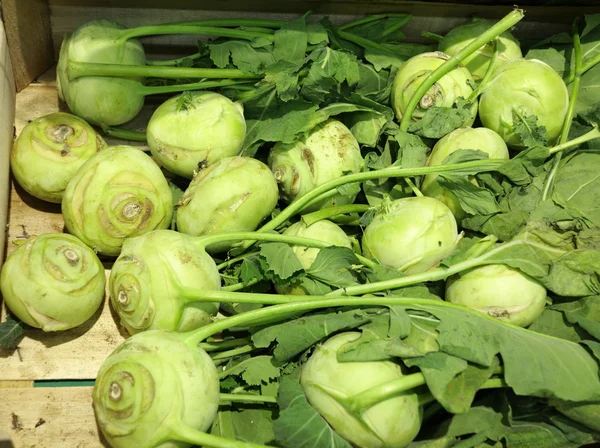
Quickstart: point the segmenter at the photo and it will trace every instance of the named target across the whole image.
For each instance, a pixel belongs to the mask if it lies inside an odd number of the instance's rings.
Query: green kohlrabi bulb
[[[361,333],[347,332],[333,336],[317,347],[307,362],[302,367],[300,380],[307,398],[311,405],[323,416],[336,432],[356,446],[363,448],[405,448],[416,436],[421,426],[422,412],[417,393],[409,391],[383,401],[369,408],[360,410],[360,418],[350,413],[340,401],[339,397],[348,398],[368,389],[402,378],[403,374],[399,365],[389,361],[359,362],[338,362],[337,357],[338,351],[343,345],[359,338]]]
[[[303,139],[292,144],[277,143],[271,150],[268,162],[278,182],[282,198],[289,204],[309,191],[331,180],[342,177],[346,173],[356,173],[362,170],[364,163],[357,140],[348,128],[338,120],[330,119],[317,126]],[[329,198],[302,209],[302,214],[328,207],[350,204],[356,199],[356,194],[346,194],[339,193]]]
[[[446,34],[439,44],[438,50],[453,57],[454,56],[473,41],[495,24],[495,22],[488,20],[478,20],[462,25],[456,27]],[[494,52],[495,41],[491,41],[481,47],[461,62],[468,69],[475,80],[478,81],[482,79],[487,71]],[[496,62],[496,68],[512,60],[521,59],[522,54],[519,42],[508,30],[498,36],[498,54]]]
[[[352,250],[352,242],[349,236],[336,224],[328,220],[320,220],[308,226],[303,221],[299,221],[293,224],[283,232],[284,235],[305,237],[326,242],[334,246],[346,247]],[[308,248],[304,246],[292,246],[292,249],[298,258],[304,269],[309,269],[315,260],[321,249],[315,248]],[[276,289],[278,293],[283,294],[306,295],[307,291],[299,284],[286,288],[276,285]]]
[[[95,253],[75,236],[61,233],[50,233],[30,238],[7,258],[3,266],[0,278],[0,287],[5,304],[12,313],[27,324],[47,332],[65,330],[78,326],[90,319],[99,308],[105,295],[105,270]]]
[[[546,303],[546,289],[534,280],[517,270],[501,264],[496,264],[478,267],[461,273],[449,279],[446,284],[446,301],[464,306],[483,312],[512,324],[524,327],[529,326],[544,310]]]
[[[42,116],[32,121],[25,126],[15,141],[10,156],[11,171],[20,186],[33,196],[45,201],[56,203],[60,203],[66,187],[69,181],[80,167],[99,150],[105,148],[106,144],[90,125],[80,118],[67,113],[58,112]]]
[[[241,103],[235,103],[223,95],[213,92],[187,92],[169,99],[157,108],[149,121],[147,129],[147,139],[153,155],[167,169],[181,176],[191,179],[195,173],[223,158],[234,156],[240,152],[245,138],[246,126]]]
[[[490,159],[509,159],[508,149],[503,139],[495,132],[486,128],[477,128],[463,127],[455,130],[443,137],[436,143],[429,156],[426,165],[429,166],[437,166],[442,165],[445,159],[454,152],[463,149],[478,150],[487,153]],[[450,209],[457,219],[461,219],[466,215],[460,204],[457,197],[450,191],[438,184],[438,174],[429,174],[424,177],[421,190],[424,195],[435,198],[445,203]],[[474,179],[472,183],[477,184]]]
[[[479,105],[479,114],[482,124],[498,133],[511,148],[521,149],[526,148],[514,128],[516,117],[521,121],[533,116],[537,117],[537,125],[545,127],[545,133],[549,142],[553,143],[559,136],[568,110],[569,96],[567,88],[563,80],[557,72],[544,62],[535,59],[529,60],[521,59],[505,64],[495,71],[494,76],[486,86],[480,98]]]
[[[93,76],[86,76],[70,80],[69,73],[72,63],[81,62],[144,66],[146,61],[144,48],[138,39],[120,39],[126,27],[108,20],[100,19],[85,23],[63,39],[57,67],[57,85],[60,98],[65,101],[72,112],[90,123],[98,125],[117,125],[130,121],[139,113],[144,103],[144,95],[139,88],[142,78],[128,78]]]
[[[187,428],[198,431],[207,431],[216,417],[219,403],[219,382],[215,365],[205,351],[198,347],[186,344],[181,334],[164,331],[149,331],[132,336],[120,345],[104,362],[99,370],[93,391],[93,407],[100,430],[111,446],[115,448],[184,448],[192,445],[182,441],[182,431]]]
[[[117,256],[125,239],[143,234],[156,229],[166,228],[170,225],[173,212],[173,202],[169,185],[157,164],[150,157],[140,150],[129,146],[115,146],[100,151],[87,161],[77,172],[67,186],[62,203],[62,210],[67,230],[78,237],[100,254]]]
[[[177,212],[177,229],[181,232],[194,236],[255,230],[261,221],[271,214],[276,205],[278,197],[277,185],[273,174],[265,164],[254,158],[237,156],[222,159],[199,172],[194,178],[179,201]],[[229,249],[229,243],[210,244],[206,249],[210,252],[219,252]]]
[[[200,327],[212,321],[218,310],[219,304],[214,302],[200,302],[197,291],[208,290],[219,290],[221,286],[221,279],[215,263],[205,250],[194,242],[195,238],[171,230],[156,230],[140,236],[126,239],[119,257],[112,267],[109,280],[109,289],[112,305],[119,315],[121,324],[132,334],[148,330],[160,329],[178,331],[186,331]]]
[[[376,260],[383,265],[399,270],[407,274],[414,274],[424,272],[433,267],[452,252],[458,241],[458,233],[456,220],[451,211],[444,203],[436,199],[427,197],[409,197],[395,200],[382,202],[372,222],[365,228],[362,240],[362,248],[365,256]]]
[[[429,74],[450,59],[450,56],[440,52],[427,52],[410,58],[400,69],[395,76],[392,88],[391,101],[398,120],[402,120],[409,102],[413,95]],[[452,107],[460,97],[467,99],[473,91],[471,83],[473,79],[467,68],[461,66],[457,66],[447,74],[437,81],[422,97],[412,115],[414,121],[421,119],[427,110],[434,106],[441,107]],[[477,103],[473,102],[470,117],[463,122],[461,126],[471,126],[474,122],[477,112]]]

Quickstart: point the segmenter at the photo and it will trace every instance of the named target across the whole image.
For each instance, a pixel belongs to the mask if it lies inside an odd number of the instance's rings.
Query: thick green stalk
[[[597,53],[595,56],[587,60],[585,64],[582,65],[581,70],[581,76],[584,74],[600,62],[600,53]],[[565,84],[569,85],[571,83],[575,80],[576,74],[574,70],[565,80]]]
[[[380,14],[378,15],[372,15],[364,17],[337,27],[338,30],[343,31],[353,27],[361,25],[366,24],[383,19],[389,16],[385,14]]]
[[[494,50],[487,69],[481,81],[475,90],[471,94],[468,99],[469,102],[472,102],[476,100],[489,81],[496,67],[496,65],[500,51],[499,50],[499,40],[497,37],[494,42]]]
[[[244,394],[229,394],[221,393],[219,398],[220,404],[225,404],[233,402],[250,403],[277,403],[277,398],[273,396],[258,395]]]
[[[95,63],[73,61],[69,61],[67,72],[70,80],[85,77],[97,76],[102,77],[151,77],[175,79],[198,78],[206,78],[211,79],[218,78],[222,79],[226,78],[247,79],[258,79],[256,75],[248,73],[235,69],[201,68],[179,67],[126,65]]]
[[[221,288],[221,291],[230,292],[234,292],[239,291],[245,288],[253,285],[259,282],[259,280],[255,279],[252,280],[246,283],[242,282],[230,285],[225,286]]]
[[[208,19],[187,21],[173,22],[165,25],[203,26],[228,27],[256,27],[273,28],[275,29],[280,28],[287,22],[283,21],[264,19],[254,19],[233,18],[229,19]]]
[[[441,42],[443,40],[444,36],[434,33],[426,31],[421,32],[421,36],[426,38],[431,39],[437,42]]]
[[[515,240],[501,245],[479,256],[470,258],[447,268],[438,268],[422,273],[409,275],[389,280],[347,287],[338,289],[327,294],[328,297],[349,296],[354,296],[396,289],[429,281],[443,280],[457,273],[476,267],[488,264],[494,264],[499,258],[499,254],[512,247],[522,245],[532,247],[539,247],[544,250],[548,250],[548,246],[543,246],[529,241]],[[565,252],[556,248],[557,253],[563,254]]]
[[[221,341],[215,341],[200,343],[199,346],[203,349],[208,352],[215,351],[220,351],[241,346],[247,345],[251,343],[251,338],[238,338],[236,339],[232,339]]]
[[[426,421],[430,418],[436,413],[444,410],[442,405],[438,402],[436,400],[430,392],[428,392],[419,396],[419,404],[422,406],[435,402],[435,404],[432,404],[431,408],[426,409],[423,416],[423,421]],[[500,378],[491,378],[484,383],[479,390],[485,390],[503,388],[508,387],[504,379]]]
[[[256,38],[265,38],[273,41],[273,36],[262,33],[258,33],[247,31],[234,29],[206,26],[191,25],[187,24],[183,25],[172,25],[166,24],[164,25],[157,25],[143,26],[129,29],[124,32],[118,40],[125,41],[132,38],[155,35],[199,35],[221,37],[225,37],[237,39],[252,40]]]
[[[147,142],[146,132],[129,130],[125,129],[107,126],[102,126],[102,132],[106,135],[112,137],[121,139],[126,140],[142,142]]]
[[[323,248],[331,246],[331,244],[323,241],[309,238],[292,236],[288,235],[283,235],[275,233],[239,232],[233,232],[231,233],[222,233],[211,235],[196,237],[195,242],[199,247],[205,247],[212,244],[230,241],[235,241],[248,240],[259,241],[280,242],[288,244],[311,247]]]
[[[350,213],[363,213],[369,210],[371,207],[365,204],[349,204],[347,205],[330,207],[313,212],[302,216],[302,220],[307,227],[319,221]]]
[[[243,354],[246,354],[256,350],[256,347],[250,344],[243,346],[239,347],[226,351],[219,352],[211,355],[212,360],[215,361],[229,358]]]
[[[206,448],[272,448],[265,445],[261,445],[238,441],[206,433],[181,424],[171,430],[175,440],[186,442],[190,444],[200,446]]]
[[[217,81],[201,81],[196,83],[176,84],[160,86],[152,86],[140,85],[138,92],[144,95],[150,95],[172,93],[191,90],[203,90],[215,88],[226,87],[230,89],[237,89],[237,86],[254,84],[254,80],[248,81],[244,80],[240,81],[232,80],[221,80]]]
[[[196,59],[200,57],[200,53],[197,53],[190,55],[179,58],[167,60],[146,60],[146,65],[159,66],[177,66],[184,62],[188,60],[192,60]]]
[[[571,140],[562,144],[557,145],[549,149],[549,154],[554,154],[564,150],[572,148],[591,140],[595,139],[600,138],[600,130],[598,127],[594,127],[592,130],[581,136]]]
[[[515,9],[487,30],[456,54],[433,71],[429,75],[418,88],[413,95],[408,103],[400,124],[401,131],[407,131],[411,122],[413,113],[424,94],[440,79],[452,70],[466,58],[476,51],[481,47],[510,28],[524,18],[524,12],[520,9]]]
[[[574,52],[573,56],[575,69],[568,109],[558,143],[559,145],[567,142],[572,123],[575,113],[575,108],[577,101],[582,73],[582,53],[579,30],[579,17],[573,22],[573,38]],[[551,170],[545,183],[542,198],[543,202],[547,199],[552,189],[554,181],[563,153],[559,152],[556,156]]]
[[[231,266],[232,265],[247,258],[251,256],[257,255],[261,252],[258,251],[254,252],[245,253],[239,256],[232,258],[221,263],[217,265],[217,270],[221,271],[221,270]]]
[[[396,58],[397,56],[393,51],[382,45],[370,40],[354,34],[343,31],[338,32],[339,37],[360,46],[361,47],[368,50],[369,49],[388,55],[388,56]]]

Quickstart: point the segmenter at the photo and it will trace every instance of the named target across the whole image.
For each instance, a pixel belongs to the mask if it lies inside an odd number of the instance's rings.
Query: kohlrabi
[[[362,240],[362,247],[364,255],[375,260],[384,265],[401,271],[407,274],[423,272],[435,266],[444,258],[451,253],[458,241],[458,233],[456,220],[451,211],[445,204],[437,199],[422,196],[403,198],[392,201],[383,201],[378,207],[377,213],[370,224],[365,228]]]
[[[149,35],[172,34],[190,34],[234,37],[247,40],[258,38],[272,40],[272,35],[241,30],[205,26],[200,22],[190,24],[146,26],[128,29],[117,23],[108,20],[100,19],[85,23],[63,38],[57,68],[57,84],[59,97],[66,102],[71,111],[90,123],[102,126],[123,124],[134,118],[142,108],[146,95],[167,93],[235,85],[240,83],[234,79],[256,78],[256,75],[232,69],[178,67],[146,65],[146,57],[143,46],[137,38]],[[196,83],[149,86],[144,85],[145,77],[180,79],[201,79]],[[205,80],[219,78],[215,81]]]
[[[60,203],[66,187],[68,183],[80,166],[97,152],[107,146],[104,141],[89,124],[80,118],[67,113],[57,112],[42,116],[28,123],[15,140],[10,156],[11,171],[20,186],[33,196],[42,200],[55,203]]]
[[[157,108],[149,121],[146,136],[152,153],[159,163],[170,171],[184,177],[191,179],[195,173],[223,158],[237,155],[242,147],[246,131],[246,124],[243,113],[243,106],[238,102],[234,103],[228,98],[216,92],[186,92],[169,99]]]
[[[498,45],[498,52],[495,64],[496,68],[510,61],[522,58],[522,54],[519,42],[509,31],[505,31],[497,37],[498,41],[497,44],[493,41],[488,42],[462,61],[462,65],[466,67],[476,81],[482,80],[487,71],[495,50],[495,45]],[[456,27],[446,34],[439,43],[438,50],[450,56],[454,56],[467,45],[476,39],[493,26],[495,22],[487,20],[475,20],[475,21],[462,25]]]
[[[302,366],[300,380],[307,398],[311,405],[323,416],[336,432],[356,446],[363,448],[404,448],[416,437],[420,429],[422,417],[422,411],[417,393],[413,390],[393,395],[376,403],[359,399],[361,392],[395,381],[402,379],[404,375],[400,366],[390,361],[354,362],[338,362],[338,351],[346,344],[360,338],[360,332],[347,332],[333,336],[317,347],[306,363]]]
[[[545,137],[551,145],[560,134],[567,112],[569,101],[569,95],[564,81],[554,69],[542,61],[533,59],[521,59],[506,63],[494,72],[492,79],[485,85],[479,101],[479,114],[482,124],[486,127],[498,133],[511,148],[522,149],[527,146],[521,138],[522,133],[516,133],[518,129],[528,132],[535,125],[543,128],[545,135],[532,137],[537,138]]]
[[[25,323],[33,327],[40,328],[45,332],[65,330],[81,325],[93,316],[102,303],[105,293],[105,272],[103,266],[95,253],[75,236],[61,233],[51,233],[31,237],[21,246],[8,256],[3,266],[0,278],[0,287],[5,304],[12,313]]]
[[[271,150],[268,162],[278,182],[282,198],[289,203],[293,202],[307,192],[333,179],[339,178],[348,173],[356,173],[361,171],[364,163],[357,140],[348,128],[342,123],[334,119],[330,119],[318,125],[304,138],[292,144],[277,143]],[[302,213],[308,212],[331,206],[349,204],[356,199],[356,193],[345,194],[339,193],[329,198],[315,203],[303,209]]]
[[[444,161],[449,155],[458,150],[463,149],[478,150],[487,153],[490,159],[509,159],[508,149],[503,139],[495,132],[486,128],[477,128],[463,127],[455,130],[443,137],[436,143],[427,160],[426,166],[435,166],[442,165]],[[424,177],[421,190],[424,195],[435,198],[445,203],[450,209],[457,219],[461,219],[465,214],[456,196],[449,190],[441,186],[437,180],[438,174],[429,174]]]
[[[86,161],[76,173],[67,186],[62,201],[62,211],[67,230],[78,237],[98,253],[111,256],[118,255],[126,238],[143,234],[155,229],[167,228],[171,223],[173,208],[172,196],[168,183],[157,164],[150,157],[140,150],[129,146],[114,146],[102,150]]]
[[[432,72],[449,60],[450,56],[438,51],[423,53],[413,57],[404,63],[395,76],[391,93],[391,101],[398,120],[402,120],[410,100],[419,87]],[[416,121],[423,117],[426,111],[434,106],[441,107],[451,107],[461,97],[466,100],[473,91],[472,85],[473,79],[467,68],[461,66],[457,66],[438,80],[420,99],[417,107],[412,114],[412,119]],[[470,117],[463,122],[461,126],[471,126],[477,114],[477,103],[473,102]]]
[[[600,401],[578,402],[566,401],[555,399],[551,399],[550,404],[556,408],[559,412],[573,420],[595,431],[600,432]]]
[[[446,301],[468,307],[486,313],[509,323],[523,327],[527,327],[537,319],[545,308],[547,292],[545,288],[533,279],[517,270],[501,264],[491,264],[462,272],[448,279],[446,286]]]
[[[193,179],[178,203],[177,216],[177,229],[184,233],[196,236],[230,232],[252,231],[274,210],[278,199],[278,188],[274,175],[265,164],[256,159],[249,157],[235,156],[222,159],[200,171]],[[210,246],[208,249],[215,252],[227,250],[230,246],[226,243]]]
[[[307,226],[302,220],[293,224],[284,231],[282,235],[298,236],[322,241],[337,246],[352,248],[352,242],[349,236],[336,224],[328,220],[324,219]],[[292,249],[298,258],[304,269],[310,268],[321,249],[303,246],[293,246]],[[276,289],[278,293],[283,294],[306,295],[307,291],[299,284],[286,288],[276,285]]]

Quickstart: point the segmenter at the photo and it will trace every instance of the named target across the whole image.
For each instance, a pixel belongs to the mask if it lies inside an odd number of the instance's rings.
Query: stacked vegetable
[[[600,219],[597,203],[599,117],[597,96],[599,21],[595,15],[574,23],[572,32],[534,43],[517,41],[511,30],[525,15],[517,8],[499,21],[476,20],[435,38],[440,45],[406,44],[402,30],[410,15],[376,15],[339,26],[305,17],[289,21],[220,19],[126,29],[109,21],[88,22],[64,39],[58,67],[59,94],[76,116],[57,114],[30,123],[17,139],[11,160],[16,179],[33,195],[45,200],[59,197],[69,235],[39,235],[8,257],[0,283],[7,306],[24,323],[51,332],[83,323],[99,308],[104,282],[100,258],[110,266],[110,303],[131,336],[109,356],[99,371],[93,397],[99,428],[112,446],[300,447],[511,446],[579,446],[600,441]],[[139,36],[177,33],[216,36],[190,56],[170,61],[147,61]],[[112,127],[129,121],[142,109],[144,95],[180,92],[156,108],[145,133]],[[88,122],[109,136],[147,141],[149,151],[124,145],[105,147]],[[44,161],[56,183],[41,182],[38,168]]]

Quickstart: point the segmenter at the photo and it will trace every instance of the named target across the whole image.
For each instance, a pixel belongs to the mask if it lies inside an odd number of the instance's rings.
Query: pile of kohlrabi
[[[576,447],[600,442],[600,69],[600,16],[579,17],[570,31],[538,41],[517,38],[524,12],[516,8],[499,21],[474,18],[440,36],[423,32],[430,44],[410,43],[401,30],[412,18],[403,14],[373,15],[340,25],[306,15],[286,22],[262,19],[216,19],[128,28],[106,20],[85,23],[63,40],[57,71],[58,93],[72,113],[51,114],[29,123],[16,139],[11,158],[12,175],[28,194],[60,205],[68,234],[34,235],[7,257],[0,280],[3,297],[11,313],[1,345],[13,346],[29,326],[57,332],[82,324],[98,310],[104,296],[104,266],[110,269],[107,301],[130,336],[103,362],[94,387],[93,404],[99,428],[111,447],[281,447],[285,448],[520,447]],[[142,36],[170,34],[199,35],[198,47],[182,58],[161,61],[146,56]],[[127,128],[151,93],[160,99],[143,133]],[[103,135],[126,140],[107,147]],[[128,146],[135,139],[148,146]]]

